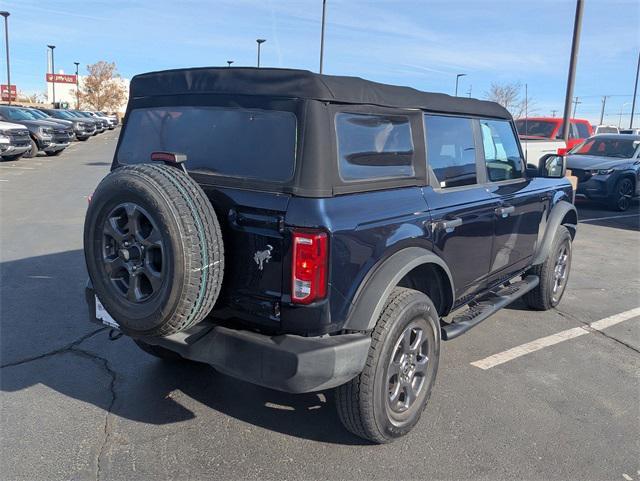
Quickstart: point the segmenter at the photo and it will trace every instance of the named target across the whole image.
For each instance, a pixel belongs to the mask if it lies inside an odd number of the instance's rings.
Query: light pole
[[[79,110],[79,62],[74,62],[74,63],[76,67],[76,110]]]
[[[326,0],[323,0],[322,9],[322,17],[321,32],[320,55],[320,64],[319,73],[322,74],[323,72],[323,64],[324,42],[325,26],[326,4]]]
[[[636,98],[638,86],[638,79],[640,72],[640,54],[639,52],[638,57],[636,76],[633,97],[631,114],[629,128],[633,128],[633,120],[635,112],[635,108]]]
[[[458,90],[459,78],[468,75],[463,73],[458,73],[456,76],[455,93],[456,98],[458,95]]]
[[[256,39],[257,45],[257,67],[260,68],[260,62],[261,44],[267,41],[266,40],[266,39]]]
[[[10,60],[9,51],[8,28],[8,17],[10,13],[6,11],[1,11],[0,14],[4,17],[5,25],[5,41],[6,49],[7,71],[7,78],[8,98],[8,102],[11,106],[11,93],[10,70],[10,65],[9,58]]]
[[[572,118],[575,118],[576,115],[577,105],[583,102],[579,101],[579,97],[577,96],[576,96],[574,101],[574,106],[573,111]]]
[[[564,108],[562,129],[564,142],[567,144],[569,136],[571,103],[573,98],[574,83],[578,57],[583,11],[583,0],[577,0],[575,16],[570,60]],[[574,109],[574,117],[575,115],[575,107]]]
[[[230,66],[235,62],[232,60],[227,60],[228,67],[232,67]]]
[[[620,128],[621,127],[623,111],[624,111],[624,107],[628,105],[631,105],[631,102],[627,102],[622,104],[620,110],[619,115],[619,119],[618,128]]]
[[[603,120],[605,112],[605,108],[607,99],[609,96],[603,96],[602,99],[602,105],[600,118],[599,125],[603,125]]]
[[[55,74],[54,53],[54,49],[57,48],[53,45],[47,45],[51,50],[51,59],[52,81],[52,98],[53,102],[52,102],[54,110],[56,108],[55,105],[56,104],[55,99]]]

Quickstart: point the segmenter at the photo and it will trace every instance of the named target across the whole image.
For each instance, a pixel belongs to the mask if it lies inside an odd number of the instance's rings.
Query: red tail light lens
[[[292,303],[307,304],[326,297],[328,261],[328,241],[327,234],[323,232],[293,231],[292,235],[293,247],[292,278]]]

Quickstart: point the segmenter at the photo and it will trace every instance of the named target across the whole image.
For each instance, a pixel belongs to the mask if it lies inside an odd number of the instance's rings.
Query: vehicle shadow
[[[2,332],[0,339],[1,368],[0,373],[0,389],[5,392],[17,392],[35,385],[43,385],[66,396],[89,403],[123,418],[156,425],[165,425],[187,421],[203,414],[199,403],[224,415],[270,430],[302,438],[341,444],[369,444],[347,432],[340,423],[334,405],[332,392],[294,395],[255,386],[219,373],[209,366],[190,362],[172,363],[154,358],[140,350],[130,339],[125,337],[113,342],[109,341],[108,329],[101,330],[76,345],[71,344],[101,327],[88,322],[83,289],[86,277],[82,250],[64,252],[0,263],[0,317]]]
[[[576,202],[578,213],[579,223],[583,223],[589,225],[636,231],[640,231],[640,199],[634,199],[631,204],[630,208],[624,212],[620,212],[609,209],[602,204],[587,200],[582,199]]]

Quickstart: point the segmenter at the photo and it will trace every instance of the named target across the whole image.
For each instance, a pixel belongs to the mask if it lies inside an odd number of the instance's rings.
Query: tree
[[[79,91],[79,95],[81,104],[100,111],[104,110],[113,111],[117,110],[125,102],[127,94],[127,90],[120,80],[120,76],[117,72],[115,64],[104,61],[101,61],[87,66],[88,75],[82,81]]]
[[[531,98],[525,99],[522,93],[522,84],[518,82],[503,84],[492,82],[489,91],[485,93],[485,99],[498,103],[507,109],[515,119],[520,118],[532,113],[535,109]]]

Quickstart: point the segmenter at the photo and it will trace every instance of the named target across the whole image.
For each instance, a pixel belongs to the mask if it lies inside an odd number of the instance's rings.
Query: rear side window
[[[414,152],[409,117],[399,115],[370,115],[347,113],[338,113],[335,119],[338,144],[338,152],[340,175],[344,181],[402,177],[412,177],[414,173],[413,162]]]
[[[292,112],[234,108],[178,106],[174,107],[157,107],[134,109],[129,115],[117,155],[118,163],[125,164],[148,162],[153,151],[179,152],[187,155],[186,166],[188,170],[225,176],[252,178],[269,181],[287,181],[293,176],[295,165],[296,139],[296,117]]]
[[[506,121],[484,120],[480,120],[483,143],[485,163],[487,170],[488,179],[493,182],[521,178],[523,174],[522,160],[516,139],[510,123]]]
[[[445,116],[425,115],[424,120],[425,124],[427,151],[427,160],[429,165],[442,188],[456,187],[475,184],[477,180],[476,167],[476,154],[472,122],[470,118],[465,118]]]
[[[589,130],[587,125],[581,122],[578,122],[574,125],[576,125],[578,133],[579,138],[586,138],[590,137],[590,135]],[[611,128],[610,132],[615,132],[615,128]]]

